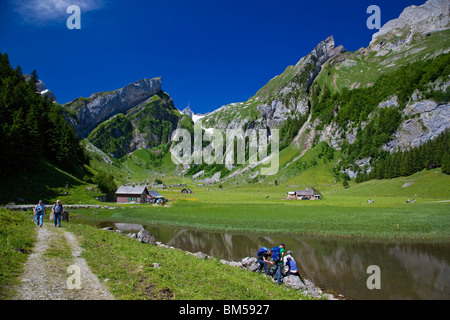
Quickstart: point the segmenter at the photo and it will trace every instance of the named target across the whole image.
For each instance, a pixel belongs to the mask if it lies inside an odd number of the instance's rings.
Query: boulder
[[[145,228],[143,226],[139,224],[121,223],[114,223],[115,227],[120,230],[123,231],[128,231],[132,232],[133,231],[137,231],[137,232]]]
[[[137,235],[137,240],[140,242],[150,244],[155,244],[156,241],[155,240],[154,236],[149,232],[144,229],[142,229]]]
[[[198,258],[201,259],[205,260],[206,259],[209,257],[208,255],[202,252],[196,252],[198,253],[194,253],[193,255]]]
[[[321,297],[323,293],[322,290],[321,290],[315,286],[315,284],[311,281],[306,279],[305,278],[304,283],[306,287],[307,293],[308,294],[316,298],[320,298]]]
[[[300,290],[305,290],[307,289],[306,285],[302,282],[300,278],[297,276],[289,275],[291,276],[284,277],[283,279],[283,283],[288,287],[295,288],[293,289]]]
[[[229,266],[242,268],[242,262],[240,262],[230,261],[232,262],[222,259],[220,261],[222,264],[229,265]]]
[[[251,271],[257,271],[259,267],[259,264],[256,258],[252,257],[253,258],[247,257],[241,260],[241,262],[242,268],[247,269]]]

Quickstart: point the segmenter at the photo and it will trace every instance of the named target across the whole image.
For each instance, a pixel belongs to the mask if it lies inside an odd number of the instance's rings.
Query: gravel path
[[[71,233],[62,228],[55,228],[53,225],[45,223],[38,231],[38,235],[33,252],[29,257],[24,267],[24,272],[20,279],[20,283],[16,289],[17,294],[13,300],[113,300],[114,298],[91,271],[86,262],[81,256],[83,249],[79,246],[77,238]],[[69,266],[75,266],[79,268],[79,289],[75,288],[69,288],[67,282],[69,278],[73,278],[75,274],[73,271],[68,272]],[[72,282],[72,284],[77,284],[77,282]]]

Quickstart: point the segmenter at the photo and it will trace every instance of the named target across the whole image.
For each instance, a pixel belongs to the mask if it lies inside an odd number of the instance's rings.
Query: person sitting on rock
[[[292,258],[293,251],[290,250],[286,253],[288,254],[285,258],[285,264],[287,267],[288,268],[286,274],[285,272],[285,276],[291,276],[289,275],[297,276],[301,279],[300,273],[299,272],[295,261],[293,257]]]

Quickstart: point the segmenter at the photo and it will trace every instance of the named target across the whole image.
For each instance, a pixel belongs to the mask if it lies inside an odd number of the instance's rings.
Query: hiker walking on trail
[[[53,206],[52,211],[54,215],[54,226],[56,227],[58,223],[58,227],[61,227],[61,218],[63,211],[63,207],[60,200],[57,200],[56,204]]]
[[[263,266],[264,268],[266,276],[268,274],[267,263],[269,263],[273,265],[274,263],[266,259],[269,258],[271,255],[271,250],[266,248],[267,247],[262,247],[262,248],[258,250],[257,255],[259,265],[258,274],[260,274],[262,270]]]
[[[36,221],[37,226],[42,227],[43,223],[44,213],[45,215],[46,211],[45,205],[44,205],[42,200],[39,200],[39,202],[33,210],[34,212],[34,217]]]

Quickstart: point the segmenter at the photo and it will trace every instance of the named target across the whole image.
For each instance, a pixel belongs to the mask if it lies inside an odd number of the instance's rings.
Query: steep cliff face
[[[325,83],[332,91],[341,90],[345,88],[353,89],[371,86],[380,75],[390,73],[407,64],[416,61],[430,59],[446,53],[450,52],[449,0],[430,0],[421,6],[408,6],[399,17],[386,23],[378,32],[374,34],[368,47],[359,49],[355,52],[350,52],[339,59],[334,59],[325,64],[323,68],[327,72],[322,72],[318,77],[318,82]]]
[[[130,84],[123,88],[109,92],[96,93],[87,98],[79,98],[62,106],[68,110],[72,116],[69,120],[73,125],[77,134],[81,138],[86,138],[91,132],[95,128],[101,123],[120,113],[125,113],[131,109],[142,103],[161,91],[161,78],[156,78],[152,79],[143,79]]]
[[[330,36],[316,46],[309,55],[305,56],[294,66],[290,66],[280,75],[272,79],[251,98],[245,102],[235,103],[221,107],[207,116],[203,119],[205,127],[224,129],[249,128],[279,128],[293,114],[306,115],[309,111],[309,88],[322,69],[322,65],[329,60],[341,55],[345,52],[344,46],[335,47],[334,38]]]
[[[88,136],[87,140],[104,152],[115,158],[120,158],[131,152],[141,148],[148,149],[169,143],[170,142],[171,134],[178,126],[181,120],[188,117],[179,112],[175,107],[171,98],[164,91],[159,91],[156,95],[124,113],[120,113],[99,124]]]
[[[202,121],[203,128],[232,129],[267,129],[268,133],[276,127],[282,132],[280,144],[285,147],[290,143],[299,149],[298,155],[293,162],[313,146],[324,141],[336,150],[345,150],[357,149],[361,156],[357,155],[346,156],[347,167],[340,168],[354,178],[356,171],[349,170],[349,166],[368,167],[372,156],[382,150],[392,152],[414,147],[434,138],[450,127],[449,91],[450,80],[448,74],[439,69],[438,77],[420,77],[428,71],[423,66],[419,75],[408,69],[413,78],[420,78],[420,83],[405,82],[403,88],[391,93],[389,87],[394,87],[397,79],[403,79],[404,75],[395,73],[419,61],[429,61],[433,58],[444,57],[450,50],[449,0],[430,0],[422,6],[413,6],[406,8],[399,18],[387,23],[374,35],[370,45],[355,52],[346,52],[343,46],[336,46],[332,35],[321,42],[295,65],[287,67],[285,71],[271,80],[247,101],[226,105],[206,115],[195,115],[189,107],[180,112],[174,105],[170,97],[161,90],[161,79],[144,79],[116,91],[95,94],[88,98],[79,98],[64,106],[71,115],[70,119],[80,137],[86,137],[97,147],[115,157],[120,157],[139,148],[150,148],[169,142],[170,133],[183,123],[192,126],[192,121]],[[392,83],[378,83],[380,78],[389,78]],[[354,92],[353,101],[345,100]],[[415,86],[416,92],[408,89],[411,85]]]
[[[326,87],[333,93],[348,89],[365,88],[373,86],[380,76],[390,74],[402,67],[417,61],[425,61],[446,53],[450,52],[450,35],[449,12],[450,1],[446,0],[429,0],[424,5],[407,7],[398,18],[388,22],[378,32],[374,34],[369,46],[341,56],[337,59],[330,59],[323,66],[323,71],[316,77],[313,90]],[[424,96],[417,92],[408,97],[409,101],[406,108],[401,110],[403,121],[396,131],[392,141],[386,144],[383,148],[390,151],[401,150],[415,146],[435,137],[448,127],[448,104],[441,102],[427,101]],[[333,121],[323,126],[321,118],[316,118],[305,124],[306,129],[302,130],[294,140],[297,145],[303,148],[308,148],[315,142],[326,141],[336,148],[344,141],[351,144],[356,140],[357,129],[352,122],[348,122],[345,130]],[[437,91],[448,92],[448,78],[429,84],[429,91]],[[391,96],[381,103],[378,108],[392,107],[399,108],[397,96]],[[339,112],[340,106],[336,105],[334,116]],[[362,126],[367,123],[368,121],[362,121]],[[377,114],[374,109],[373,116]]]
[[[120,158],[141,148],[148,149],[167,144],[170,140],[172,132],[179,126],[188,126],[192,124],[192,120],[177,109],[169,95],[162,90],[161,77],[152,79],[144,79],[134,82],[123,88],[109,92],[96,93],[87,98],[79,98],[62,106],[66,114],[66,118],[75,128],[76,132],[80,138],[86,139],[97,148],[114,158]]]
[[[450,103],[440,103],[430,100],[421,100],[419,101],[415,101],[406,107],[404,111],[405,119],[393,136],[393,139],[384,145],[382,149],[392,152],[399,150],[402,151],[417,147],[430,140],[434,139],[450,127]]]
[[[450,4],[448,0],[430,0],[420,6],[411,6],[406,8],[398,18],[388,22],[374,35],[370,45],[373,50],[379,51],[392,49],[403,44],[412,42],[413,38],[416,34],[425,35],[448,29],[449,25],[449,16]]]
[[[299,154],[291,163],[297,160],[310,148],[324,141],[337,150],[343,150],[345,159],[340,169],[354,178],[358,173],[356,168],[367,168],[384,151],[392,152],[409,150],[435,138],[450,127],[449,86],[450,81],[448,72],[435,72],[440,76],[424,76],[428,69],[414,63],[444,57],[450,50],[449,0],[430,0],[421,6],[413,6],[406,8],[399,18],[389,22],[374,36],[369,46],[354,52],[345,52],[342,46],[336,48],[332,36],[322,42],[307,56],[303,58],[294,66],[288,67],[284,73],[272,79],[247,102],[233,104],[222,107],[204,119],[204,127],[222,128],[255,127],[272,129],[284,127],[292,119],[302,116],[307,118],[292,140],[292,144],[299,149]],[[391,84],[380,83],[379,78],[396,74],[390,78]],[[345,100],[345,92],[356,92],[351,101]],[[404,87],[398,87],[396,93],[388,88],[395,87],[396,82],[402,82]],[[374,100],[364,89],[375,88],[371,92],[378,97]],[[412,65],[421,69],[419,75],[407,67]],[[365,112],[368,102],[372,106]],[[409,80],[403,81],[406,76],[412,76]],[[347,104],[343,110],[343,102]]]

